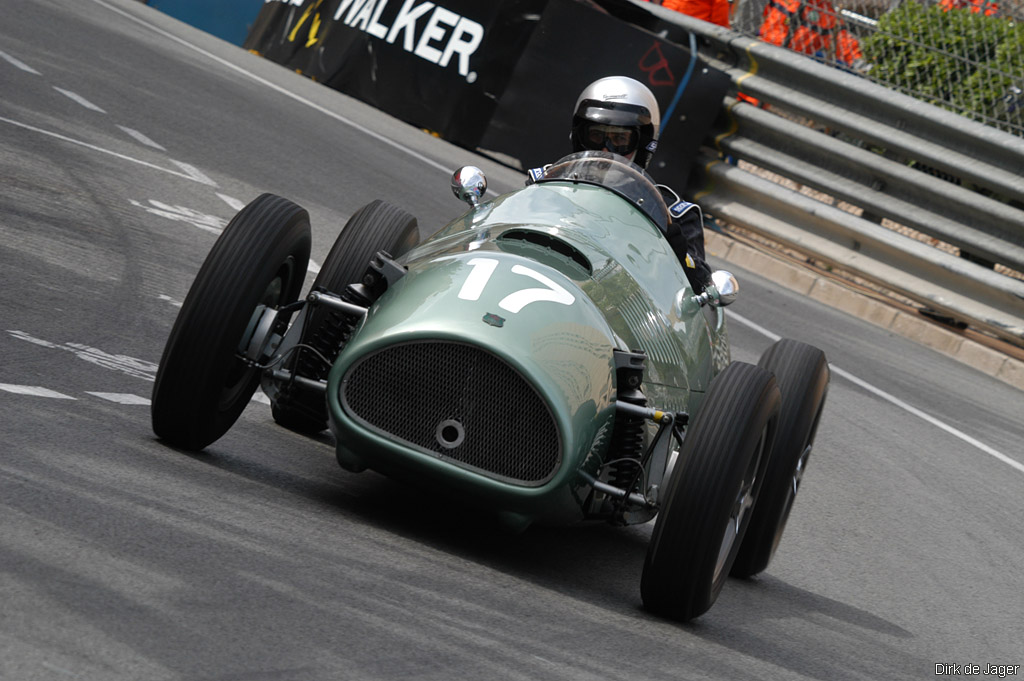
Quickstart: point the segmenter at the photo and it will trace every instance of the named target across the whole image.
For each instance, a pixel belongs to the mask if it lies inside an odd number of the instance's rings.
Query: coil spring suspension
[[[295,375],[314,380],[324,380],[329,374],[333,361],[350,338],[358,322],[358,318],[333,310],[322,308],[314,311],[314,316],[311,320],[312,333],[301,341],[303,345],[311,346],[316,352],[304,347],[298,347],[290,368]],[[323,398],[302,390],[292,382],[287,382],[281,386],[277,401],[280,407],[296,411],[322,425],[326,425],[326,416]],[[349,286],[339,295],[343,301],[366,307],[370,304],[369,300],[356,286]]]
[[[358,322],[357,318],[332,310],[323,310],[321,319],[314,317],[313,334],[302,342],[320,352],[320,357],[316,353],[299,350],[295,368],[298,375],[315,380],[326,379],[334,360],[351,336]],[[347,287],[340,296],[343,301],[362,306],[369,306],[369,301],[352,287]],[[330,362],[325,363],[321,356]]]
[[[638,475],[645,437],[646,423],[643,417],[619,410],[616,414],[614,427],[609,449],[609,483],[616,487],[629,490],[633,486]],[[646,407],[647,401],[640,389],[642,384],[645,358],[646,354],[642,351],[625,352],[615,351],[617,387],[617,400],[642,407]]]
[[[335,360],[352,335],[361,317],[325,307],[318,307],[311,311],[307,326],[288,368],[295,376],[317,381],[326,379]],[[389,286],[405,275],[405,268],[392,259],[386,251],[378,251],[369,264],[360,282],[348,284],[338,296],[345,302],[366,309],[386,291]],[[281,386],[275,406],[299,413],[319,425],[326,426],[327,415],[323,395],[303,390],[293,381],[287,381]]]

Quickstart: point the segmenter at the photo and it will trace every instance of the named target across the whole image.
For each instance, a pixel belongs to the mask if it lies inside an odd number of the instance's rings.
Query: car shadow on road
[[[914,654],[908,642],[916,638],[915,634],[884,617],[840,599],[827,596],[773,575],[767,572],[750,579],[730,579],[714,607],[708,614],[692,623],[680,626],[701,639],[759,659],[795,673],[801,677],[821,679],[918,678],[934,669],[934,659]],[[818,649],[818,654],[807,653]]]
[[[832,598],[766,572],[752,579],[729,579],[714,607],[699,619],[683,624],[667,621],[645,611],[641,606],[639,585],[652,524],[623,528],[598,523],[568,527],[532,527],[520,534],[505,533],[492,518],[457,503],[385,478],[376,478],[375,493],[361,498],[357,505],[343,504],[361,515],[366,522],[572,598],[591,607],[599,607],[616,614],[645,620],[650,627],[669,628],[759,659],[803,677],[830,680],[873,678],[881,668],[894,670],[893,678],[933,669],[934,660],[907,653],[907,642],[914,634],[886,618],[838,598]],[[808,654],[827,645],[827,654]]]
[[[810,679],[861,679],[878,671],[879,658],[886,659],[887,669],[926,670],[931,661],[908,653],[905,641],[914,634],[881,616],[767,573],[748,580],[730,579],[712,610],[692,623],[678,624],[654,616],[641,609],[639,585],[652,524],[623,528],[596,522],[569,527],[534,526],[517,535],[503,528],[494,516],[455,498],[369,472],[357,475],[346,473],[328,455],[295,459],[286,464],[266,463],[214,452],[190,457],[322,507],[330,507],[346,520],[370,526],[562,594],[589,608],[597,607],[616,615],[644,620],[647,626],[671,630],[751,656]],[[829,645],[828,655],[809,655],[807,650]]]

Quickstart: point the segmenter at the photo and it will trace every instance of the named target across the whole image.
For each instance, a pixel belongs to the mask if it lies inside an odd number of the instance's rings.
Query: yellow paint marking
[[[745,49],[748,59],[751,65],[746,74],[737,79],[736,84],[738,89],[741,88],[743,81],[752,76],[756,75],[759,67],[757,61],[751,52],[751,47],[757,44],[760,41],[750,41]]]
[[[295,42],[298,32],[308,19],[313,15],[313,20],[307,36],[306,48],[312,45],[317,41],[316,34],[320,24],[319,12],[316,12],[321,4],[323,0],[318,0],[305,10],[288,37],[289,42]]]
[[[704,197],[710,194],[714,191],[715,186],[713,181],[709,181],[705,188],[695,194],[693,201],[698,202]],[[705,177],[711,178],[711,168],[716,165],[723,162],[719,160],[715,160],[705,164],[704,169]]]
[[[749,61],[750,67],[747,72],[736,80],[737,91],[741,91],[743,82],[750,77],[757,74],[759,66],[757,61],[751,52],[751,47],[760,41],[750,41],[745,49]],[[715,137],[714,142],[717,149],[722,152],[721,142],[735,134],[738,130],[738,122],[732,114],[732,108],[736,105],[735,103],[727,109],[727,114],[730,122],[730,126],[726,131]]]
[[[307,48],[313,46],[318,40],[318,32],[321,24],[320,13],[315,14],[311,24],[306,45]]]

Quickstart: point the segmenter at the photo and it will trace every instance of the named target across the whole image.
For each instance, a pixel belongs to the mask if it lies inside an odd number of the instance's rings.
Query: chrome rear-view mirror
[[[737,298],[739,291],[738,279],[731,273],[724,270],[715,270],[711,276],[712,282],[702,294],[696,296],[696,300],[701,306],[708,305],[715,307],[725,307],[733,303]]]
[[[453,174],[451,182],[452,191],[458,199],[474,207],[478,205],[487,189],[487,180],[482,170],[474,166],[465,166],[460,168]]]

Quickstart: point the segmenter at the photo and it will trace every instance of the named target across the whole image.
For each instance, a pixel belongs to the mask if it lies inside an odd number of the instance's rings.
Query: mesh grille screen
[[[440,341],[426,341],[395,345],[360,359],[349,371],[342,385],[342,401],[347,411],[375,431],[433,453],[463,467],[470,468],[497,479],[526,486],[538,486],[551,479],[559,467],[561,456],[558,434],[552,415],[536,391],[511,367],[493,355],[474,346]]]

